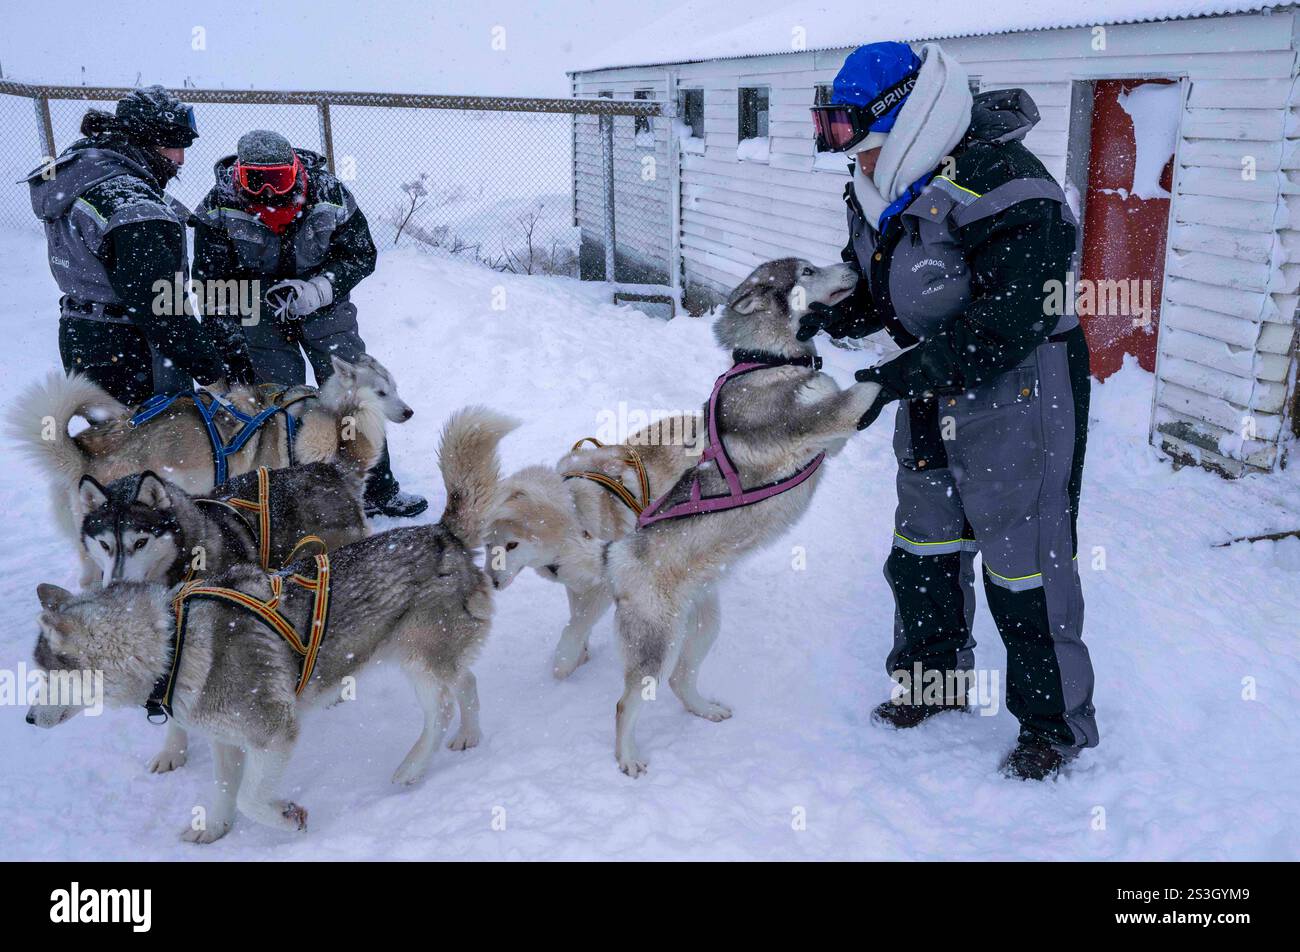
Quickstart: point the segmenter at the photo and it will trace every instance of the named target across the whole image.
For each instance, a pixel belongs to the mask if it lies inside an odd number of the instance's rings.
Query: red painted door
[[[1135,355],[1143,369],[1154,371],[1173,170],[1173,158],[1181,101],[1180,88],[1171,80],[1097,80],[1094,90],[1083,248],[1078,302],[1079,314],[1090,348],[1092,373],[1101,381],[1121,368],[1125,354]]]

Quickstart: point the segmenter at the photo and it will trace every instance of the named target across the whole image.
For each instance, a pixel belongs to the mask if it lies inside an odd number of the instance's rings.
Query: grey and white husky
[[[231,506],[226,499],[259,500],[259,475],[251,472],[228,481],[207,497],[193,497],[149,471],[115,480],[105,488],[87,474],[80,486],[82,554],[98,571],[102,586],[124,581],[152,581],[175,586],[191,574],[218,575],[234,566],[261,562],[260,520]],[[352,454],[361,444],[352,440],[338,462],[306,464],[268,471],[269,538],[266,564],[275,569],[286,563],[300,540],[309,534],[318,537],[329,551],[366,537],[368,531],[363,502],[364,480],[374,458],[357,460]],[[168,772],[186,763],[189,737],[175,721],[170,722],[163,749],[148,763],[150,772]]]
[[[470,668],[488,633],[492,607],[490,583],[472,557],[499,477],[498,443],[516,422],[482,407],[459,410],[444,428],[438,457],[449,501],[439,524],[392,529],[332,552],[328,624],[311,676],[300,698],[296,696],[301,657],[249,613],[220,600],[190,602],[186,638],[174,681],[173,716],[183,726],[211,738],[216,770],[215,794],[201,829],[187,826],[182,838],[206,844],[230,830],[237,812],[278,829],[305,830],[308,811],[280,796],[278,786],[298,736],[302,704],[338,699],[342,682],[376,657],[394,657],[410,678],[424,713],[423,731],[392,779],[408,785],[423,778],[458,706],[461,726],[449,745],[460,750],[477,744],[480,735],[476,681]],[[172,662],[176,623],[172,602],[178,591],[158,583],[124,582],[78,596],[46,583],[37,588],[42,608],[34,659],[43,670],[102,670],[106,706],[142,706]],[[265,601],[272,596],[270,577],[255,566],[238,566],[210,581]],[[303,633],[313,606],[313,594],[286,582],[278,610]],[[47,704],[29,709],[28,722],[48,728],[67,721],[81,709]],[[292,565],[297,573],[314,574],[311,559]]]
[[[610,489],[586,478],[565,478],[565,473],[596,472],[621,482],[637,495],[640,479],[628,460],[630,451],[638,453],[646,472],[652,497],[673,485],[698,459],[703,430],[700,416],[669,416],[629,436],[627,444],[577,448],[564,456],[555,467],[529,466],[503,479],[485,531],[485,567],[495,589],[505,589],[524,568],[532,568],[543,578],[562,583],[566,588],[571,614],[552,656],[553,676],[563,680],[589,659],[588,640],[592,629],[613,602],[604,574],[602,556],[605,543],[623,537],[635,528],[636,516]]]
[[[701,694],[695,679],[720,628],[716,585],[727,570],[795,524],[808,507],[822,471],[818,470],[793,488],[747,506],[651,523],[607,547],[605,562],[616,605],[616,622],[625,668],[624,692],[617,706],[615,756],[622,771],[635,778],[647,770],[633,733],[646,689],[668,669],[670,686],[689,712],[716,722],[731,716],[730,708]],[[781,363],[747,373],[743,383],[723,387],[718,404],[717,429],[744,488],[763,487],[791,477],[822,452],[837,452],[880,392],[876,383],[859,383],[841,391],[832,378],[809,366]],[[713,329],[717,342],[727,350],[747,352],[746,360],[812,358],[815,345],[796,340],[799,321],[811,303],[835,304],[852,292],[858,276],[849,265],[818,267],[800,259],[783,259],[763,264],[735,289]],[[728,494],[728,486],[714,463],[703,461],[683,475],[667,496],[669,504],[688,501],[696,479],[704,497]]]
[[[129,425],[132,412],[83,375],[55,373],[22,394],[8,415],[8,432],[49,478],[57,520],[71,539],[78,537],[77,510],[80,481],[87,473],[102,484],[144,471],[156,472],[191,494],[206,494],[214,485],[213,449],[201,414],[190,401],[180,401],[143,426]],[[334,373],[311,399],[294,403],[288,411],[297,420],[292,457],[299,463],[336,460],[344,443],[355,440],[368,444],[356,457],[380,454],[385,441],[384,421],[403,422],[414,413],[398,396],[390,374],[374,358],[364,357],[353,364],[333,358]],[[227,457],[230,477],[264,466],[275,469],[290,465],[288,437],[284,414],[273,414],[240,451]],[[255,414],[267,406],[266,395],[255,387],[233,388],[225,398],[243,413]],[[222,441],[231,441],[243,425],[227,414],[217,413],[214,419]],[[74,436],[69,434],[68,424],[78,416],[95,422]]]

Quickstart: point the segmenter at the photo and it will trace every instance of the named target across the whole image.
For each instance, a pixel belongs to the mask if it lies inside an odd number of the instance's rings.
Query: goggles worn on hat
[[[906,98],[915,84],[919,75],[919,70],[909,74],[897,83],[885,89],[866,105],[831,104],[812,107],[817,152],[843,152],[864,139],[872,130],[873,126]]]
[[[283,195],[288,193],[296,183],[300,166],[296,154],[293,162],[270,165],[245,165],[237,160],[234,167],[235,176],[240,188],[250,195],[259,196],[265,194]]]

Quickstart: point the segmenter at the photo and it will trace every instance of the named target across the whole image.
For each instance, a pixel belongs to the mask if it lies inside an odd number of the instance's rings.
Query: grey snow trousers
[[[1086,345],[1078,328],[1038,347],[1018,367],[965,394],[900,404],[895,431],[898,500],[893,545],[884,570],[896,602],[894,643],[886,664],[889,673],[970,671],[974,663],[974,554],[982,555],[985,596],[1007,650],[1007,707],[1025,730],[1038,734],[1066,753],[1098,744],[1091,659],[1082,639],[1084,607],[1078,570],[1076,526],[1089,401]],[[914,422],[937,413],[941,447],[913,439]]]

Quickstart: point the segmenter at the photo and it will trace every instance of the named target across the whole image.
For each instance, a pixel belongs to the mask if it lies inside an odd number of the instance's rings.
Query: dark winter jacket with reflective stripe
[[[220,160],[215,167],[217,182],[195,212],[195,253],[194,272],[196,280],[260,280],[263,297],[270,286],[288,278],[308,279],[323,274],[331,281],[335,303],[345,300],[355,285],[375,270],[376,251],[365,217],[348,189],[327,170],[324,157],[307,150],[295,150],[307,173],[308,190],[301,214],[282,235],[277,235],[248,210],[233,181],[234,155]]]
[[[144,334],[153,349],[199,381],[209,383],[222,378],[251,379],[251,368],[238,353],[218,344],[192,316],[154,307],[160,296],[157,282],[165,282],[168,290],[162,298],[171,304],[177,274],[189,278],[185,226],[188,210],[166,194],[142,147],[108,134],[80,140],[68,147],[51,167],[41,166],[27,177],[33,209],[44,225],[52,274],[71,305],[102,305],[79,315],[86,319],[133,325]],[[231,367],[221,357],[223,350],[231,354]]]
[[[1020,141],[1038,119],[1037,109],[1024,90],[1003,90],[976,95],[970,130],[954,151],[952,161],[879,235],[867,224],[850,183],[845,192],[851,238],[842,257],[856,263],[863,275],[852,299],[856,319],[849,336],[864,336],[885,327],[898,344],[912,349],[881,367],[882,382],[905,400],[929,394],[952,394],[974,389],[1013,369],[1050,336],[1070,330],[1055,316],[1044,313],[1045,281],[1065,281],[1075,248],[1075,220],[1061,189],[1039,161]],[[1077,319],[1070,315],[1062,319],[1077,327]]]

